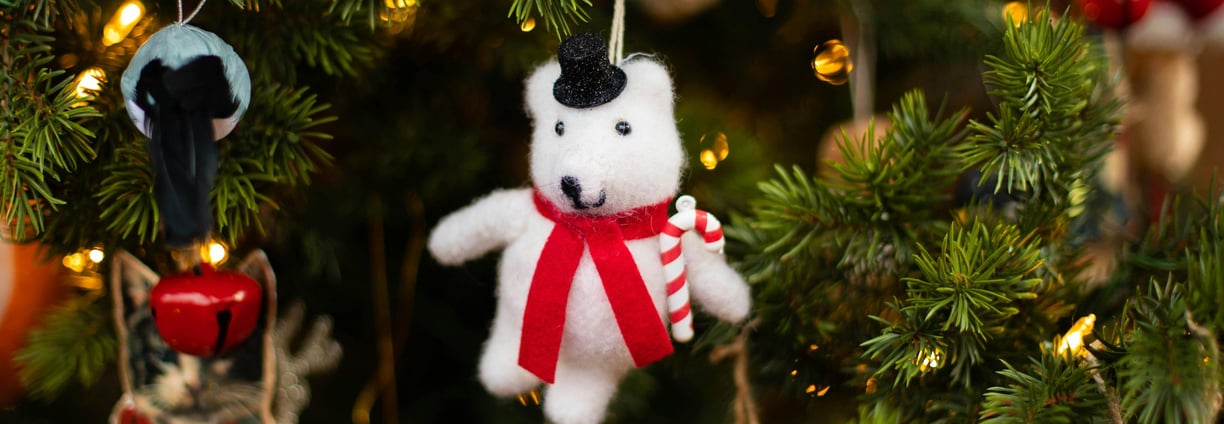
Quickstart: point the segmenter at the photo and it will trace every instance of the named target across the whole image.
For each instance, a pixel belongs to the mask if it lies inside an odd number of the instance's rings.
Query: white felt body
[[[559,105],[551,98],[551,88],[560,70],[555,61],[542,67],[527,82],[528,107],[536,123],[531,155],[533,184],[564,213],[608,215],[663,202],[676,194],[684,164],[683,150],[673,121],[671,80],[663,66],[647,59],[623,64],[629,81],[624,93],[610,103],[590,109],[574,109]],[[496,316],[478,368],[480,380],[494,396],[511,396],[531,390],[542,382],[518,365],[522,318],[534,271],[554,223],[537,212],[530,188],[497,191],[442,219],[429,238],[428,249],[441,264],[456,265],[497,250],[503,250],[499,265]],[[544,409],[548,419],[559,424],[600,423],[619,381],[635,365],[623,340],[599,276],[587,249],[583,253],[569,293],[565,324],[554,384],[544,393]],[[725,321],[740,322],[748,315],[750,302],[748,286],[720,255],[707,251],[694,233],[683,237],[691,293],[697,306]],[[657,236],[626,242],[660,317],[660,325],[666,324],[666,287]],[[581,180],[583,202],[593,203],[602,196],[606,199],[601,206],[576,209],[561,190],[561,178],[567,176]],[[633,127],[629,135],[623,137],[614,130],[622,119]],[[555,122],[565,122],[565,135],[556,135]]]

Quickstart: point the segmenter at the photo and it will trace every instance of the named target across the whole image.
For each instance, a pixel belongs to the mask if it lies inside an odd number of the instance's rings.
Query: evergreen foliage
[[[73,299],[53,309],[46,318],[46,329],[34,330],[29,336],[27,348],[15,358],[25,364],[19,374],[24,385],[31,388],[31,395],[44,400],[52,399],[73,382],[86,386],[92,385],[116,357],[118,348],[109,312],[110,301],[94,296]],[[49,361],[42,356],[53,351],[55,360]]]
[[[117,84],[130,56],[146,37],[173,20],[159,4],[149,4],[150,15],[137,23],[129,40],[107,47],[90,40],[102,32],[97,17],[106,6],[88,2],[42,0],[13,2],[0,8],[0,33],[6,35],[0,43],[0,153],[6,158],[0,166],[1,208],[7,240],[40,242],[50,247],[50,253],[68,253],[95,246],[134,251],[158,246],[160,221],[152,190],[152,175],[143,138],[128,118]],[[309,88],[298,84],[303,72],[334,76],[352,76],[378,56],[379,44],[365,41],[371,30],[354,28],[345,17],[326,12],[335,5],[325,0],[251,2],[241,4],[247,11],[221,5],[204,11],[191,23],[204,26],[230,41],[252,70],[252,104],[235,132],[220,142],[220,165],[211,199],[216,219],[215,236],[233,245],[253,230],[259,233],[268,210],[277,208],[286,188],[310,184],[312,175],[333,161],[319,143],[333,137],[322,128],[336,119]],[[68,320],[49,320],[40,342],[28,344],[20,357],[30,375],[50,377],[28,379],[34,393],[50,399],[65,386],[64,372],[87,383],[95,379],[111,357],[95,354],[73,356],[82,365],[70,368],[57,367],[63,356],[51,342],[83,337],[82,345],[92,349],[107,343],[107,332],[79,332]],[[106,73],[99,90],[77,94],[77,76],[90,64]],[[84,47],[87,62],[66,69],[54,60],[60,49]],[[286,45],[268,45],[270,39]]]
[[[1042,349],[1040,358],[1032,358],[1026,372],[1003,361],[1005,368],[997,372],[1008,385],[991,387],[985,395],[981,420],[982,424],[1059,423],[1106,422],[1108,401],[1091,375],[1097,370],[1089,369],[1087,373],[1074,356],[1069,354],[1059,354],[1048,348]]]
[[[859,413],[861,422],[1055,422],[1114,421],[1123,415],[1141,422],[1208,422],[1218,413],[1220,392],[1215,327],[1196,324],[1185,299],[1195,297],[1200,308],[1214,320],[1219,288],[1218,200],[1200,201],[1201,214],[1185,213],[1154,228],[1133,262],[1148,268],[1120,268],[1115,286],[1172,271],[1195,281],[1197,297],[1181,294],[1188,286],[1177,283],[1138,292],[1124,313],[1102,304],[1116,335],[1112,355],[1099,351],[1100,363],[1053,352],[1048,340],[1058,340],[1059,326],[1090,290],[1079,276],[1080,246],[1092,242],[1091,234],[1070,231],[1105,213],[1086,196],[1117,129],[1121,102],[1113,98],[1103,56],[1072,19],[1053,20],[1044,12],[1004,32],[1001,55],[987,57],[984,77],[999,108],[960,130],[957,119],[925,126],[943,131],[914,131],[927,118],[920,95],[905,96],[892,113],[893,130],[879,139],[869,130],[865,140],[845,139],[840,147],[844,163],[829,164],[834,173],[810,178],[798,168],[762,185],[751,215],[736,220],[728,234],[743,243],[744,268],[752,278],[760,319],[783,324],[758,328],[757,349],[785,347],[790,355],[765,355],[760,369],[793,369],[789,375],[800,381],[838,381],[869,386]],[[980,204],[953,207],[931,192],[942,193],[960,171],[981,169]],[[881,311],[865,323],[836,305],[846,303]],[[840,353],[817,359],[803,353],[817,345]],[[933,159],[923,164],[905,162],[909,158]],[[844,345],[862,339],[861,351]]]
[[[512,4],[508,15],[516,18],[518,22],[523,23],[533,18],[533,14],[539,13],[547,24],[548,29],[556,34],[559,40],[569,35],[571,31],[570,26],[590,20],[589,14],[583,6],[591,7],[591,0],[514,0]]]
[[[754,287],[754,325],[699,328],[702,337],[659,367],[700,367],[695,357],[747,330],[756,392],[765,405],[806,404],[832,388],[857,394],[853,421],[863,423],[1213,422],[1221,409],[1219,332],[1224,324],[1224,202],[1215,189],[1202,198],[1175,200],[1139,240],[1121,240],[1118,268],[1101,288],[1085,284],[1083,247],[1095,242],[1111,202],[1102,202],[1096,175],[1118,130],[1121,107],[1101,50],[1073,18],[1052,19],[1045,10],[989,40],[985,19],[969,19],[981,2],[906,2],[894,17],[872,1],[883,55],[918,56],[957,40],[999,47],[983,64],[995,109],[980,115],[929,107],[926,95],[916,90],[903,95],[888,114],[891,130],[840,138],[841,160],[814,174],[799,166],[775,165],[776,176],[760,183],[746,213],[730,213],[728,254]],[[285,223],[279,229],[300,233],[309,266],[338,272],[336,245],[326,243],[319,221],[365,237],[356,221],[395,208],[373,197],[433,199],[433,213],[467,198],[452,189],[481,177],[490,156],[474,139],[516,136],[478,132],[489,123],[471,118],[490,101],[467,90],[462,82],[490,74],[518,80],[555,45],[498,36],[494,45],[453,27],[474,15],[467,3],[433,2],[434,19],[416,25],[415,51],[445,63],[402,58],[416,84],[438,84],[436,76],[460,74],[444,96],[378,100],[377,113],[351,117],[351,133],[336,138],[360,140],[371,148],[328,146],[339,114],[310,87],[369,77],[374,87],[398,83],[386,75],[366,75],[390,43],[378,34],[393,7],[417,4],[411,0],[230,0],[231,5],[205,8],[196,21],[222,36],[247,60],[255,81],[251,107],[236,132],[221,142],[221,167],[213,197],[218,236],[232,242],[259,235],[278,207],[303,201],[292,193],[320,179],[319,172],[334,162],[369,191],[355,202],[342,186],[311,194],[315,201],[338,203],[341,213]],[[110,48],[85,43],[108,7],[89,0],[0,0],[0,210],[15,240],[38,240],[60,253],[98,245],[138,250],[158,247],[158,217],[143,140],[129,122],[115,83],[136,46],[169,17],[169,2],[155,3],[128,40]],[[80,300],[57,311],[20,356],[36,395],[50,398],[75,380],[88,385],[107,363],[114,343],[95,302]],[[521,22],[538,15],[558,39],[599,12],[586,0],[514,0],[508,14]],[[613,417],[645,417],[658,404],[642,401],[688,385],[633,372],[614,405]],[[57,66],[55,56],[70,49],[92,49],[110,81],[89,97],[78,97],[72,83],[85,66]],[[1095,333],[1084,334],[1085,353],[1058,353],[1070,321],[1090,313],[1101,317]],[[436,323],[419,324],[450,355],[480,348]],[[956,203],[953,188],[967,171],[981,171],[975,201]],[[395,108],[453,111],[455,122],[437,122],[427,113],[384,124]],[[420,302],[419,308],[445,322],[472,319],[447,307]],[[522,417],[484,400],[487,411],[468,411],[471,416],[512,421]],[[902,31],[916,19],[961,21],[957,26],[925,25],[925,32]],[[407,400],[430,417],[438,397]],[[432,353],[414,352],[413,358],[428,362]],[[668,369],[677,380],[691,374]],[[437,378],[432,369],[414,377]]]

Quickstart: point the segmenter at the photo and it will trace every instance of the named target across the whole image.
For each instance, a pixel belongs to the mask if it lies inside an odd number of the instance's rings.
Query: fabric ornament
[[[535,191],[533,197],[538,212],[555,223],[541,254],[534,273],[524,315],[519,364],[548,384],[554,382],[556,365],[565,321],[565,310],[572,281],[585,247],[589,248],[590,256],[602,282],[623,337],[636,366],[644,366],[670,355],[673,350],[666,331],[659,321],[638,269],[624,241],[658,236],[666,222],[667,202],[660,203],[613,216],[585,216],[577,214],[564,214]]]
[[[252,252],[232,270],[214,270],[207,264],[200,265],[200,275],[192,272],[162,278],[129,253],[121,250],[112,260],[110,282],[119,347],[119,373],[123,394],[112,410],[110,422],[125,424],[179,422],[236,423],[295,423],[311,396],[306,376],[336,367],[342,354],[340,345],[331,337],[331,320],[327,316],[316,319],[295,350],[289,347],[304,319],[301,305],[296,305],[278,320],[275,275],[263,251]],[[157,321],[170,314],[190,314],[177,320],[175,333],[163,332]],[[204,289],[174,287],[200,283],[202,278],[220,279]],[[249,337],[215,337],[227,328],[234,333],[247,330]],[[229,326],[218,320],[217,307],[230,312]],[[194,325],[199,335],[183,329]],[[187,352],[180,351],[181,344],[188,343]]]
[[[184,247],[207,240],[213,223],[209,197],[218,166],[218,149],[215,142],[231,132],[249,105],[251,82],[246,66],[230,46],[214,34],[183,23],[174,23],[160,30],[148,39],[136,53],[122,76],[121,88],[130,118],[143,135],[149,138],[148,149],[154,172],[154,191],[168,246]]]
[[[490,338],[480,359],[479,379],[492,394],[507,398],[547,385],[542,406],[549,421],[561,424],[601,422],[620,380],[629,371],[667,357],[673,350],[668,335],[667,281],[661,257],[660,235],[668,221],[667,204],[677,193],[686,159],[675,121],[671,76],[658,61],[642,56],[611,64],[603,40],[584,33],[563,41],[557,58],[536,69],[526,82],[526,105],[533,124],[530,163],[532,187],[496,191],[443,218],[432,231],[428,244],[431,254],[443,265],[457,265],[501,249],[497,307]],[[693,301],[705,311],[728,322],[741,322],[750,310],[749,287],[718,253],[702,249],[703,239],[691,233],[681,237]]]
[[[1143,18],[1151,5],[1152,0],[1076,0],[1080,10],[1087,19],[1097,25],[1108,29],[1117,30],[1125,29]]]
[[[1190,17],[1196,22],[1200,22],[1211,16],[1220,8],[1221,4],[1224,4],[1224,0],[1170,0],[1174,3],[1181,7],[1186,13]]]

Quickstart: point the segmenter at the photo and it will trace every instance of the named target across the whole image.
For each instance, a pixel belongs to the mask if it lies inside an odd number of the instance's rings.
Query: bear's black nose
[[[581,209],[585,208],[581,200],[581,186],[577,178],[570,176],[564,176],[561,181],[561,189],[564,195],[569,198],[571,202],[576,209]]]
[[[571,202],[572,206],[576,209],[585,209],[589,207],[598,207],[603,205],[606,199],[602,191],[598,200],[590,204],[584,203],[581,197],[582,191],[582,187],[579,181],[576,177],[568,176],[564,176],[561,181],[561,189],[563,193]]]

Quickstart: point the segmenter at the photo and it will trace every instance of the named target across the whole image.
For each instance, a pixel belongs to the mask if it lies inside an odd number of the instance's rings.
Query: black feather
[[[144,67],[137,82],[135,103],[144,111],[150,138],[148,148],[155,175],[154,192],[166,233],[166,243],[171,246],[186,246],[197,240],[206,240],[211,230],[213,220],[209,198],[218,166],[218,153],[212,120],[232,116],[238,107],[219,56],[205,55],[196,58],[176,69],[164,66],[160,60],[153,60]]]

